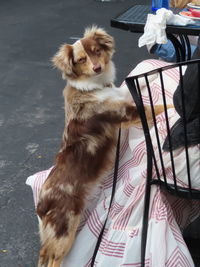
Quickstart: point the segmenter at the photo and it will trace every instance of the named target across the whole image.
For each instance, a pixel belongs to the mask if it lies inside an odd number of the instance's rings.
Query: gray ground
[[[116,40],[116,53],[114,60],[117,66],[117,86],[121,83],[126,75],[130,72],[138,62],[149,57],[146,48],[140,49],[136,46],[139,35],[110,27],[110,19],[139,1],[130,0],[107,2],[100,2],[92,0],[40,0],[36,1],[26,0],[0,0],[0,141],[0,263],[0,267],[32,267],[36,266],[39,243],[37,220],[35,215],[31,189],[25,185],[26,178],[36,172],[52,166],[55,154],[58,150],[62,134],[64,117],[62,91],[65,84],[57,71],[53,69],[50,63],[50,59],[57,50],[58,46],[64,42],[73,43],[73,38],[81,36],[86,26],[96,24],[105,28]],[[150,1],[140,0],[140,3],[150,3]]]

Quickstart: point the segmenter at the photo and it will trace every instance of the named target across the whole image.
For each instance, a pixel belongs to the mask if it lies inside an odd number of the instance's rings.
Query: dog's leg
[[[58,238],[56,242],[55,240],[55,247],[54,251],[55,253],[55,257],[54,259],[51,267],[60,267],[62,262],[64,258],[69,252],[73,244],[78,226],[80,222],[80,214],[78,215],[72,215],[70,219],[69,226],[69,230],[67,236],[64,236],[59,239]]]
[[[56,237],[56,233],[53,234],[53,231],[51,232],[52,236],[50,241],[48,238],[48,248],[44,241],[44,244],[40,251],[40,255],[38,267],[45,267],[45,265],[48,260],[48,264],[47,267],[60,267],[64,257],[67,255],[71,248],[73,244],[78,226],[80,221],[80,214],[77,215],[71,214],[69,218],[68,228],[68,232],[60,237]],[[43,235],[45,238],[45,234],[43,231]]]
[[[148,121],[153,120],[152,112],[151,111],[151,107],[149,106],[145,106],[145,109],[146,117]],[[164,106],[162,105],[156,105],[154,106],[154,110],[155,116],[156,116],[163,112],[164,112]],[[175,106],[171,105],[167,105],[167,109],[173,108]]]
[[[38,266],[36,267],[46,267],[49,257],[47,248],[46,247],[42,245],[39,252]],[[44,241],[44,232],[43,223],[39,216],[38,215],[39,225],[40,240],[42,244],[44,244],[43,239]]]
[[[46,249],[43,247],[41,247],[39,255],[38,266],[39,267],[46,267],[46,264],[48,260],[48,257]]]
[[[53,267],[54,258],[53,260],[52,256],[50,259],[49,257],[49,261],[47,267]]]
[[[47,267],[60,267],[62,262],[63,258],[60,259],[56,260],[55,259],[52,261],[52,265]]]
[[[141,120],[139,116],[137,117],[131,121],[125,122],[124,121],[121,125],[121,127],[126,129],[130,127],[131,126],[141,124]],[[153,118],[151,108],[150,106],[145,106],[145,111],[146,117],[148,122],[152,120],[153,120]],[[155,116],[159,115],[160,113],[164,112],[164,106],[162,105],[155,105],[154,108]],[[167,109],[174,108],[174,106],[172,105],[167,105]]]

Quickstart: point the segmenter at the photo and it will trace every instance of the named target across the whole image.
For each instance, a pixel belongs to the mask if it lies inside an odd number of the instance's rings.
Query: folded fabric
[[[164,8],[162,8],[157,10],[155,15],[153,14],[148,14],[146,23],[144,29],[144,33],[139,39],[138,46],[141,47],[145,45],[147,45],[147,49],[150,50],[152,46],[156,43],[160,44],[164,44],[167,43],[167,38],[165,28],[166,30],[166,24],[175,25],[179,25],[184,26],[189,24],[193,24],[194,22],[193,20],[188,18],[182,17],[178,15],[173,14],[173,12]]]

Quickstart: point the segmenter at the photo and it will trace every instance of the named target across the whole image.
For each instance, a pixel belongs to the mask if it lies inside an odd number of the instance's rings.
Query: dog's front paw
[[[136,124],[140,124],[141,123],[138,111],[137,110],[136,106],[131,105],[127,105],[125,108],[125,114],[126,114],[122,123],[121,122],[121,127],[126,129]]]
[[[131,121],[137,118],[138,118],[139,115],[138,114],[136,106],[130,105],[128,105],[125,107],[126,121]]]

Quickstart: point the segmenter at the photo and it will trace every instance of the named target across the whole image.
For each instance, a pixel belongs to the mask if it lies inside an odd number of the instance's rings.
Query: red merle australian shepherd
[[[53,63],[61,72],[63,78],[67,80],[67,85],[64,89],[65,109],[65,126],[61,148],[56,157],[55,166],[42,187],[37,208],[37,213],[39,217],[39,223],[41,242],[38,267],[48,266],[49,267],[60,267],[62,261],[64,257],[69,251],[73,243],[78,225],[80,221],[80,217],[85,205],[86,197],[94,186],[108,169],[112,168],[113,158],[113,151],[116,145],[118,129],[122,123],[131,122],[135,122],[139,119],[136,107],[132,104],[131,100],[127,101],[120,91],[120,89],[115,87],[113,83],[115,76],[115,68],[111,59],[114,51],[114,41],[112,37],[106,33],[102,28],[92,27],[85,31],[83,38],[71,45],[66,44],[62,45],[57,53],[53,58]]]

